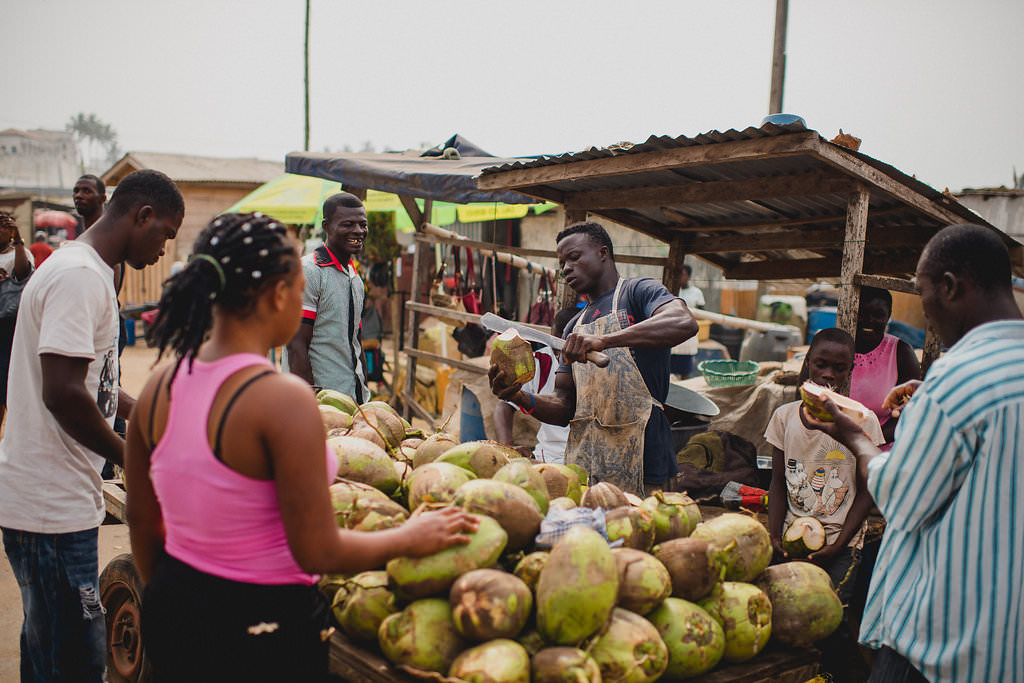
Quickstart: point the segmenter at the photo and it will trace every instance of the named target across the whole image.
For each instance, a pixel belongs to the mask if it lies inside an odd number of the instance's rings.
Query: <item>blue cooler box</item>
[[[837,314],[837,307],[830,306],[828,307],[820,307],[808,309],[807,342],[809,344],[815,333],[822,329],[831,328],[836,326]]]

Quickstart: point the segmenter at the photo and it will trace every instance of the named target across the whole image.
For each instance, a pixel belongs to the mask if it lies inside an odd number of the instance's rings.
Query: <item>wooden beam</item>
[[[485,374],[489,371],[487,366],[480,366],[458,359],[449,358],[441,355],[416,349],[409,348],[405,348],[401,351],[408,355],[419,359],[430,360],[464,370],[480,374]]]
[[[939,222],[942,227],[951,224],[965,222],[965,218],[960,216],[928,199],[904,184],[863,161],[847,150],[823,140],[816,140],[816,152],[823,160],[847,173],[852,173],[871,185]]]
[[[349,185],[342,185],[342,191],[347,192],[355,196],[364,202],[367,200],[367,188]]]
[[[425,314],[441,318],[447,318],[469,323],[479,324],[482,317],[480,314],[475,314],[462,311],[457,311],[450,309],[429,304],[413,302],[408,302],[406,305],[407,310]],[[525,323],[517,323],[537,330],[546,334],[549,333],[550,327]]]
[[[432,431],[436,429],[436,423],[434,419],[434,415],[419,403],[412,394],[407,391],[402,391],[401,395],[403,403],[411,413],[415,413],[417,417],[428,422]],[[407,415],[406,419],[409,419]]]
[[[833,229],[824,230],[798,230],[763,232],[737,235],[717,235],[703,239],[687,235],[686,247],[688,252],[697,254],[751,252],[763,250],[814,249],[843,248],[845,230]],[[921,249],[936,230],[929,228],[880,228],[869,231],[867,241],[868,248],[917,247]]]
[[[586,207],[593,210],[694,203],[699,204],[778,198],[782,197],[845,193],[851,191],[855,184],[848,177],[835,174],[805,174],[790,175],[725,181],[696,182],[680,185],[576,192],[568,195],[567,206],[571,208]]]
[[[479,188],[485,190],[514,189],[530,194],[527,187],[575,180],[656,171],[702,165],[752,160],[759,160],[804,154],[815,149],[818,134],[814,130],[795,134],[711,144],[699,144],[671,149],[616,155],[611,157],[529,168],[515,169],[481,175],[477,182]]]
[[[422,301],[426,296],[434,275],[434,249],[421,247],[415,249],[410,298],[410,304]],[[420,211],[412,197],[400,195],[400,199],[411,217],[415,216],[414,221],[418,231],[422,231],[432,211],[432,200],[425,201],[424,211]],[[416,321],[416,313],[409,310],[405,337],[407,346],[414,348],[418,345],[419,335],[419,326]],[[407,363],[406,386],[401,395],[415,396],[415,382],[416,360],[415,356],[408,356]],[[403,399],[403,416],[408,420],[417,406],[410,404]]]
[[[487,251],[492,250],[512,255],[527,257],[534,257],[557,258],[557,252],[553,250],[538,249],[497,245],[493,243],[470,240],[461,236],[449,237],[438,236],[430,233],[418,233],[413,237],[417,242],[430,243],[454,244],[477,250]],[[646,265],[663,266],[666,262],[666,257],[655,257],[620,254],[616,253],[615,258],[616,262]],[[533,269],[538,269],[542,267],[535,264]]]
[[[854,282],[859,285],[872,287],[911,294],[918,294],[915,286],[912,281],[906,279],[873,275],[857,274],[854,278]]]
[[[855,337],[858,317],[860,296],[860,286],[854,282],[855,275],[862,273],[865,259],[868,207],[870,200],[870,191],[865,185],[848,199],[847,218],[841,265],[839,298],[837,312],[837,327],[846,331]]]
[[[678,224],[665,227],[671,232],[702,232],[725,231],[742,229],[747,230],[769,230],[775,228],[814,224],[831,223],[845,223],[846,213],[834,215],[809,216],[775,221],[762,221],[743,223],[692,225],[684,225]],[[870,210],[869,219],[884,215],[908,211],[906,206],[877,210]]]
[[[496,250],[493,244],[472,241],[453,232],[426,223],[423,234],[417,234],[416,239],[421,239],[428,244],[440,242],[469,247],[476,244],[484,257],[494,257],[499,261],[515,267],[531,271],[535,270],[539,272],[546,270],[553,279],[556,275],[555,269],[531,262],[511,253],[510,248],[504,248],[500,251]],[[433,242],[428,238],[434,237]]]
[[[842,258],[831,257],[804,259],[784,259],[744,262],[723,266],[725,277],[729,279],[780,280],[826,278],[834,278],[841,275]],[[864,270],[870,273],[885,274],[897,274],[914,272],[917,262],[917,256],[908,257],[876,256],[868,255],[865,259]]]
[[[678,235],[672,239],[669,245],[669,253],[666,265],[663,270],[663,283],[670,293],[675,294],[680,290],[681,281],[686,250],[683,236]]]
[[[401,202],[407,213],[415,226],[420,226],[424,221],[423,213],[420,209],[413,197],[406,195],[398,195]]]

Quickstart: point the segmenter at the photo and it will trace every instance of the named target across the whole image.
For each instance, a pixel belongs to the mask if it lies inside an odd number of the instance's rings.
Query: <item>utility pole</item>
[[[310,105],[309,82],[309,43],[310,21],[310,6],[311,0],[306,0],[305,5],[305,24],[304,55],[304,98],[305,108],[304,142],[303,151],[309,151],[310,145]]]
[[[786,53],[785,53],[788,10],[788,0],[776,0],[776,10],[773,55],[771,77],[771,87],[769,109],[769,114],[782,113]]]

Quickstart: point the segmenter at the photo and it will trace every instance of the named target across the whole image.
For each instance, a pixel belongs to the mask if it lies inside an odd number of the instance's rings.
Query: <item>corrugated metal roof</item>
[[[781,126],[769,123],[758,128],[709,132],[691,137],[650,136],[643,144],[619,143],[611,146],[511,162],[483,169],[479,183],[488,189],[515,190],[565,204],[570,209],[587,210],[667,241],[682,235],[686,253],[694,253],[726,270],[726,276],[755,278],[756,273],[773,268],[768,261],[789,260],[802,277],[822,277],[838,273],[849,197],[859,185],[870,189],[866,263],[871,272],[893,274],[909,273],[929,235],[951,222],[975,222],[995,228],[953,198],[880,161],[825,140],[819,134],[798,123]],[[711,149],[705,154],[671,154],[671,150],[725,144],[736,154]],[[774,248],[770,238],[785,233],[785,248]],[[633,163],[628,157],[647,154]],[[557,167],[577,165],[561,173]],[[777,142],[756,142],[778,137]],[[812,254],[821,261],[807,260]]]
[[[284,163],[251,158],[225,158],[137,151],[127,153],[102,176],[106,183],[124,176],[124,171],[139,169],[153,169],[163,172],[176,182],[214,182],[227,183],[262,184],[284,173]]]

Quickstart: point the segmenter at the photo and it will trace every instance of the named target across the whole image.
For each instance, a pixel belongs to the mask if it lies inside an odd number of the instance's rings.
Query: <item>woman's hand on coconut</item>
[[[910,399],[917,389],[923,383],[919,380],[911,380],[893,388],[889,393],[883,402],[882,408],[890,410],[891,416],[894,418],[899,417],[902,409]]]
[[[460,508],[454,507],[447,507],[439,510],[414,515],[400,527],[406,540],[405,546],[398,555],[416,557],[432,554],[454,545],[462,545],[470,542],[472,533],[476,532],[479,524],[477,519]]]

